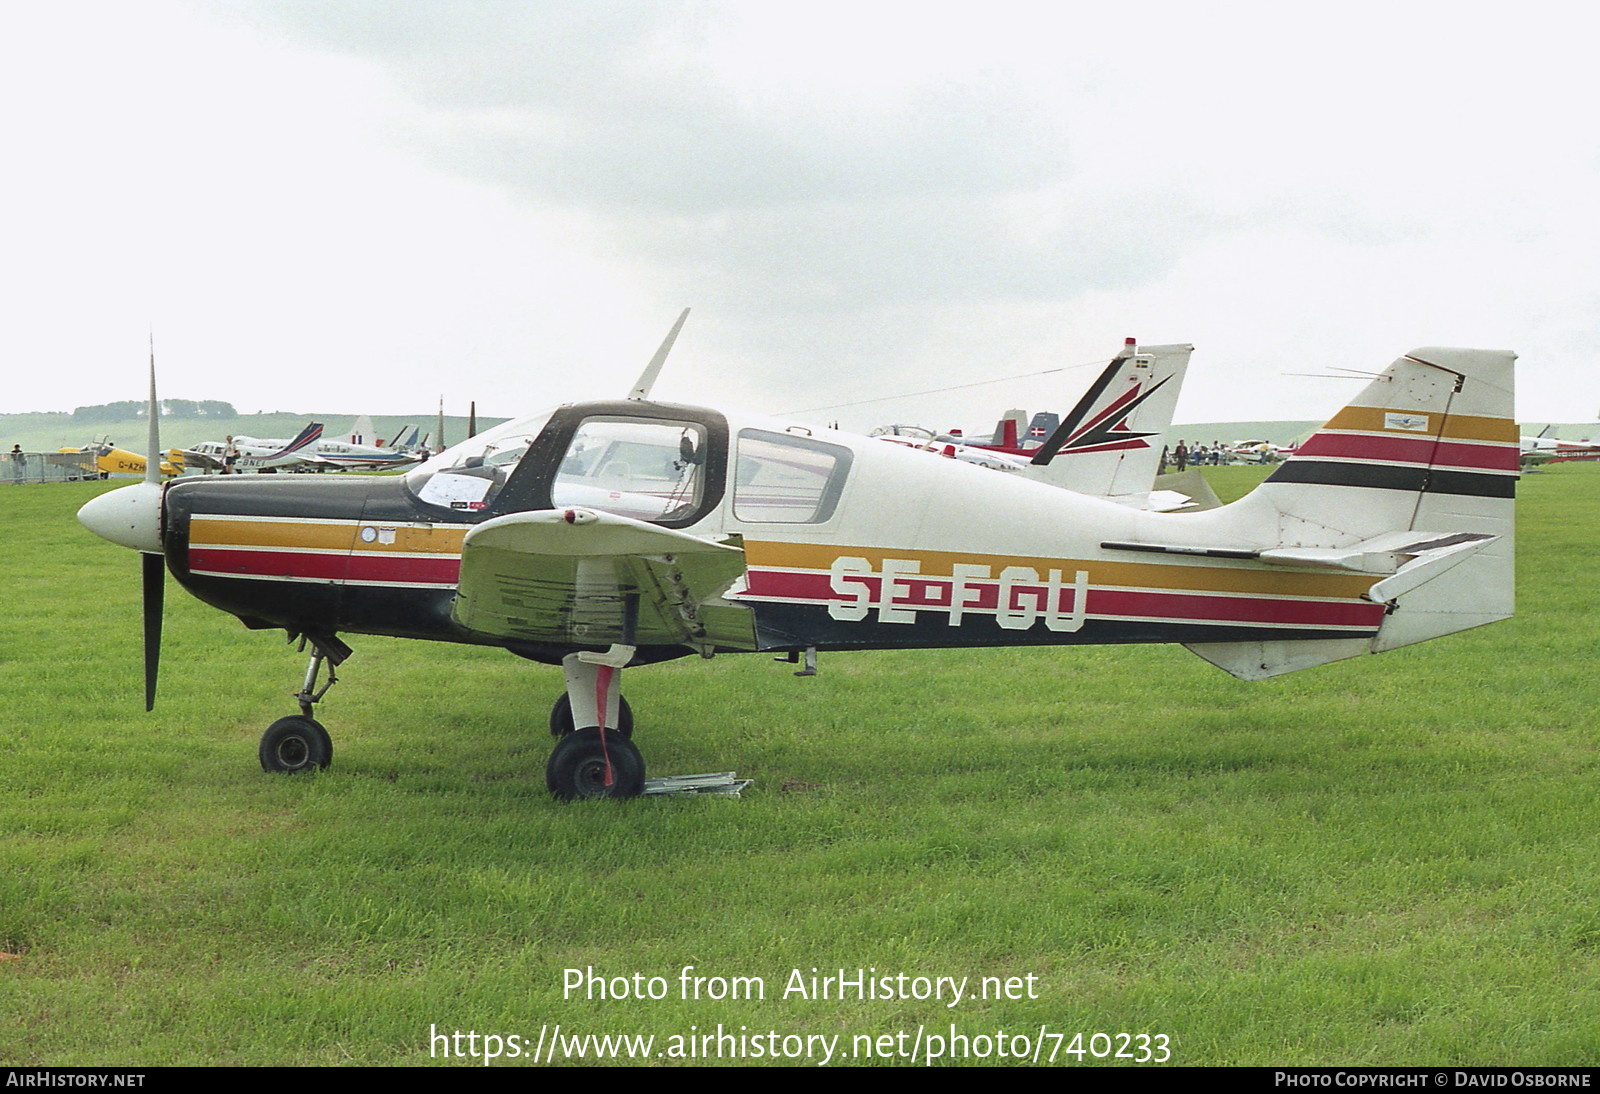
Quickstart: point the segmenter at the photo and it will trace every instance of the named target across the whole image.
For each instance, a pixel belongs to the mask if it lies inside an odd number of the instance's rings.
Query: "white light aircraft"
[[[409,451],[354,441],[352,437],[371,437],[371,420],[362,416],[349,434],[339,438],[324,439],[322,423],[311,423],[293,440],[266,439],[237,435],[231,440],[238,455],[235,471],[288,470],[384,470],[402,467],[419,462],[419,457]],[[205,457],[219,468],[227,450],[228,442],[206,441],[185,452]]]
[[[293,439],[288,441],[266,440],[237,435],[226,441],[204,441],[181,451],[186,468],[201,469],[206,473],[228,470],[230,449],[234,457],[230,470],[234,473],[249,473],[306,470],[324,470],[331,466],[318,460],[313,450],[322,433],[322,423],[311,422]]]
[[[650,401],[647,397],[573,404],[505,423],[397,477],[199,478],[160,483],[152,464],[145,482],[96,497],[78,515],[92,532],[144,554],[146,703],[153,703],[165,570],[193,595],[257,629],[278,629],[312,647],[296,713],[270,725],[257,751],[267,771],[310,771],[331,761],[332,739],[312,715],[350,651],[345,636],[372,634],[491,646],[561,668],[565,691],[550,715],[558,739],[545,770],[557,798],[639,795],[645,771],[619,685],[624,669],[693,654],[778,653],[811,661],[819,650],[1175,642],[1248,681],[1408,645],[1509,617],[1513,609],[1513,515],[1518,453],[1510,352],[1424,347],[1400,357],[1243,500],[1202,513],[1155,513],[800,422]]]

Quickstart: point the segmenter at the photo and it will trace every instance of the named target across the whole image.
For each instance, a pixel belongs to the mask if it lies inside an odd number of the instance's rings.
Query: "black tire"
[[[263,770],[270,773],[295,773],[318,770],[331,764],[333,750],[330,736],[321,724],[310,718],[296,715],[282,718],[272,723],[261,738],[258,754]]]
[[[644,762],[637,748],[625,737],[613,732],[606,732],[603,750],[598,727],[589,727],[562,736],[551,751],[546,770],[547,786],[553,796],[564,801],[602,797],[623,799],[638,796],[644,787]],[[611,785],[605,785],[606,760],[608,754],[612,777]]]
[[[550,733],[557,738],[570,734],[574,729],[574,722],[571,710],[570,696],[564,691],[552,707],[549,718]],[[615,731],[628,738],[633,736],[634,723],[632,709],[625,696],[620,698],[618,720],[619,724],[615,726],[608,726],[608,732]]]

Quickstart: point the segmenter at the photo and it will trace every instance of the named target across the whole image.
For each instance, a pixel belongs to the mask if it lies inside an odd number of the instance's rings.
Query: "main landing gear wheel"
[[[644,788],[644,764],[641,754],[628,738],[615,731],[607,731],[602,748],[601,732],[596,726],[564,734],[558,741],[549,756],[546,773],[547,788],[557,799],[565,801],[596,797],[627,798],[638,796]],[[611,785],[606,785],[607,756],[611,772]]]
[[[549,721],[551,735],[559,738],[572,733],[574,729],[570,695],[563,692],[551,709]],[[617,714],[617,725],[608,727],[608,732],[617,732],[628,739],[633,735],[634,723],[631,708],[625,697],[619,697],[619,710]]]
[[[294,773],[317,770],[328,766],[332,758],[332,744],[330,736],[321,724],[311,718],[297,715],[282,718],[273,723],[262,736],[259,748],[259,759],[264,770],[270,773]]]

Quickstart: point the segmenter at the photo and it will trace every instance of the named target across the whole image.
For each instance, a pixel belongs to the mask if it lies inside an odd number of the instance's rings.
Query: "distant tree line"
[[[190,400],[173,398],[160,400],[161,416],[176,419],[197,419],[202,418],[231,419],[238,416],[235,407],[229,402],[213,400]],[[135,400],[125,400],[104,404],[74,408],[72,415],[74,422],[87,423],[124,421],[145,417],[145,402]]]

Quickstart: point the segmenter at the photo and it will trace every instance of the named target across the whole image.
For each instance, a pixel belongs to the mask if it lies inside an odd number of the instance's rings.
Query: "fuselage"
[[[364,633],[506,646],[523,655],[553,661],[575,648],[571,643],[487,639],[452,620],[464,534],[486,519],[524,511],[586,506],[743,547],[746,573],[718,598],[718,607],[748,622],[721,631],[721,651],[1137,642],[1200,642],[1369,637],[1378,630],[1384,608],[1363,599],[1372,577],[1263,566],[1243,559],[1140,554],[1102,544],[1133,541],[1237,544],[1239,524],[1217,514],[1153,514],[855,435],[669,404],[612,402],[574,405],[505,425],[453,448],[402,477],[183,480],[166,488],[161,543],[170,570],[195,596],[254,625],[311,634]],[[677,646],[639,650],[642,661],[691,652]]]

